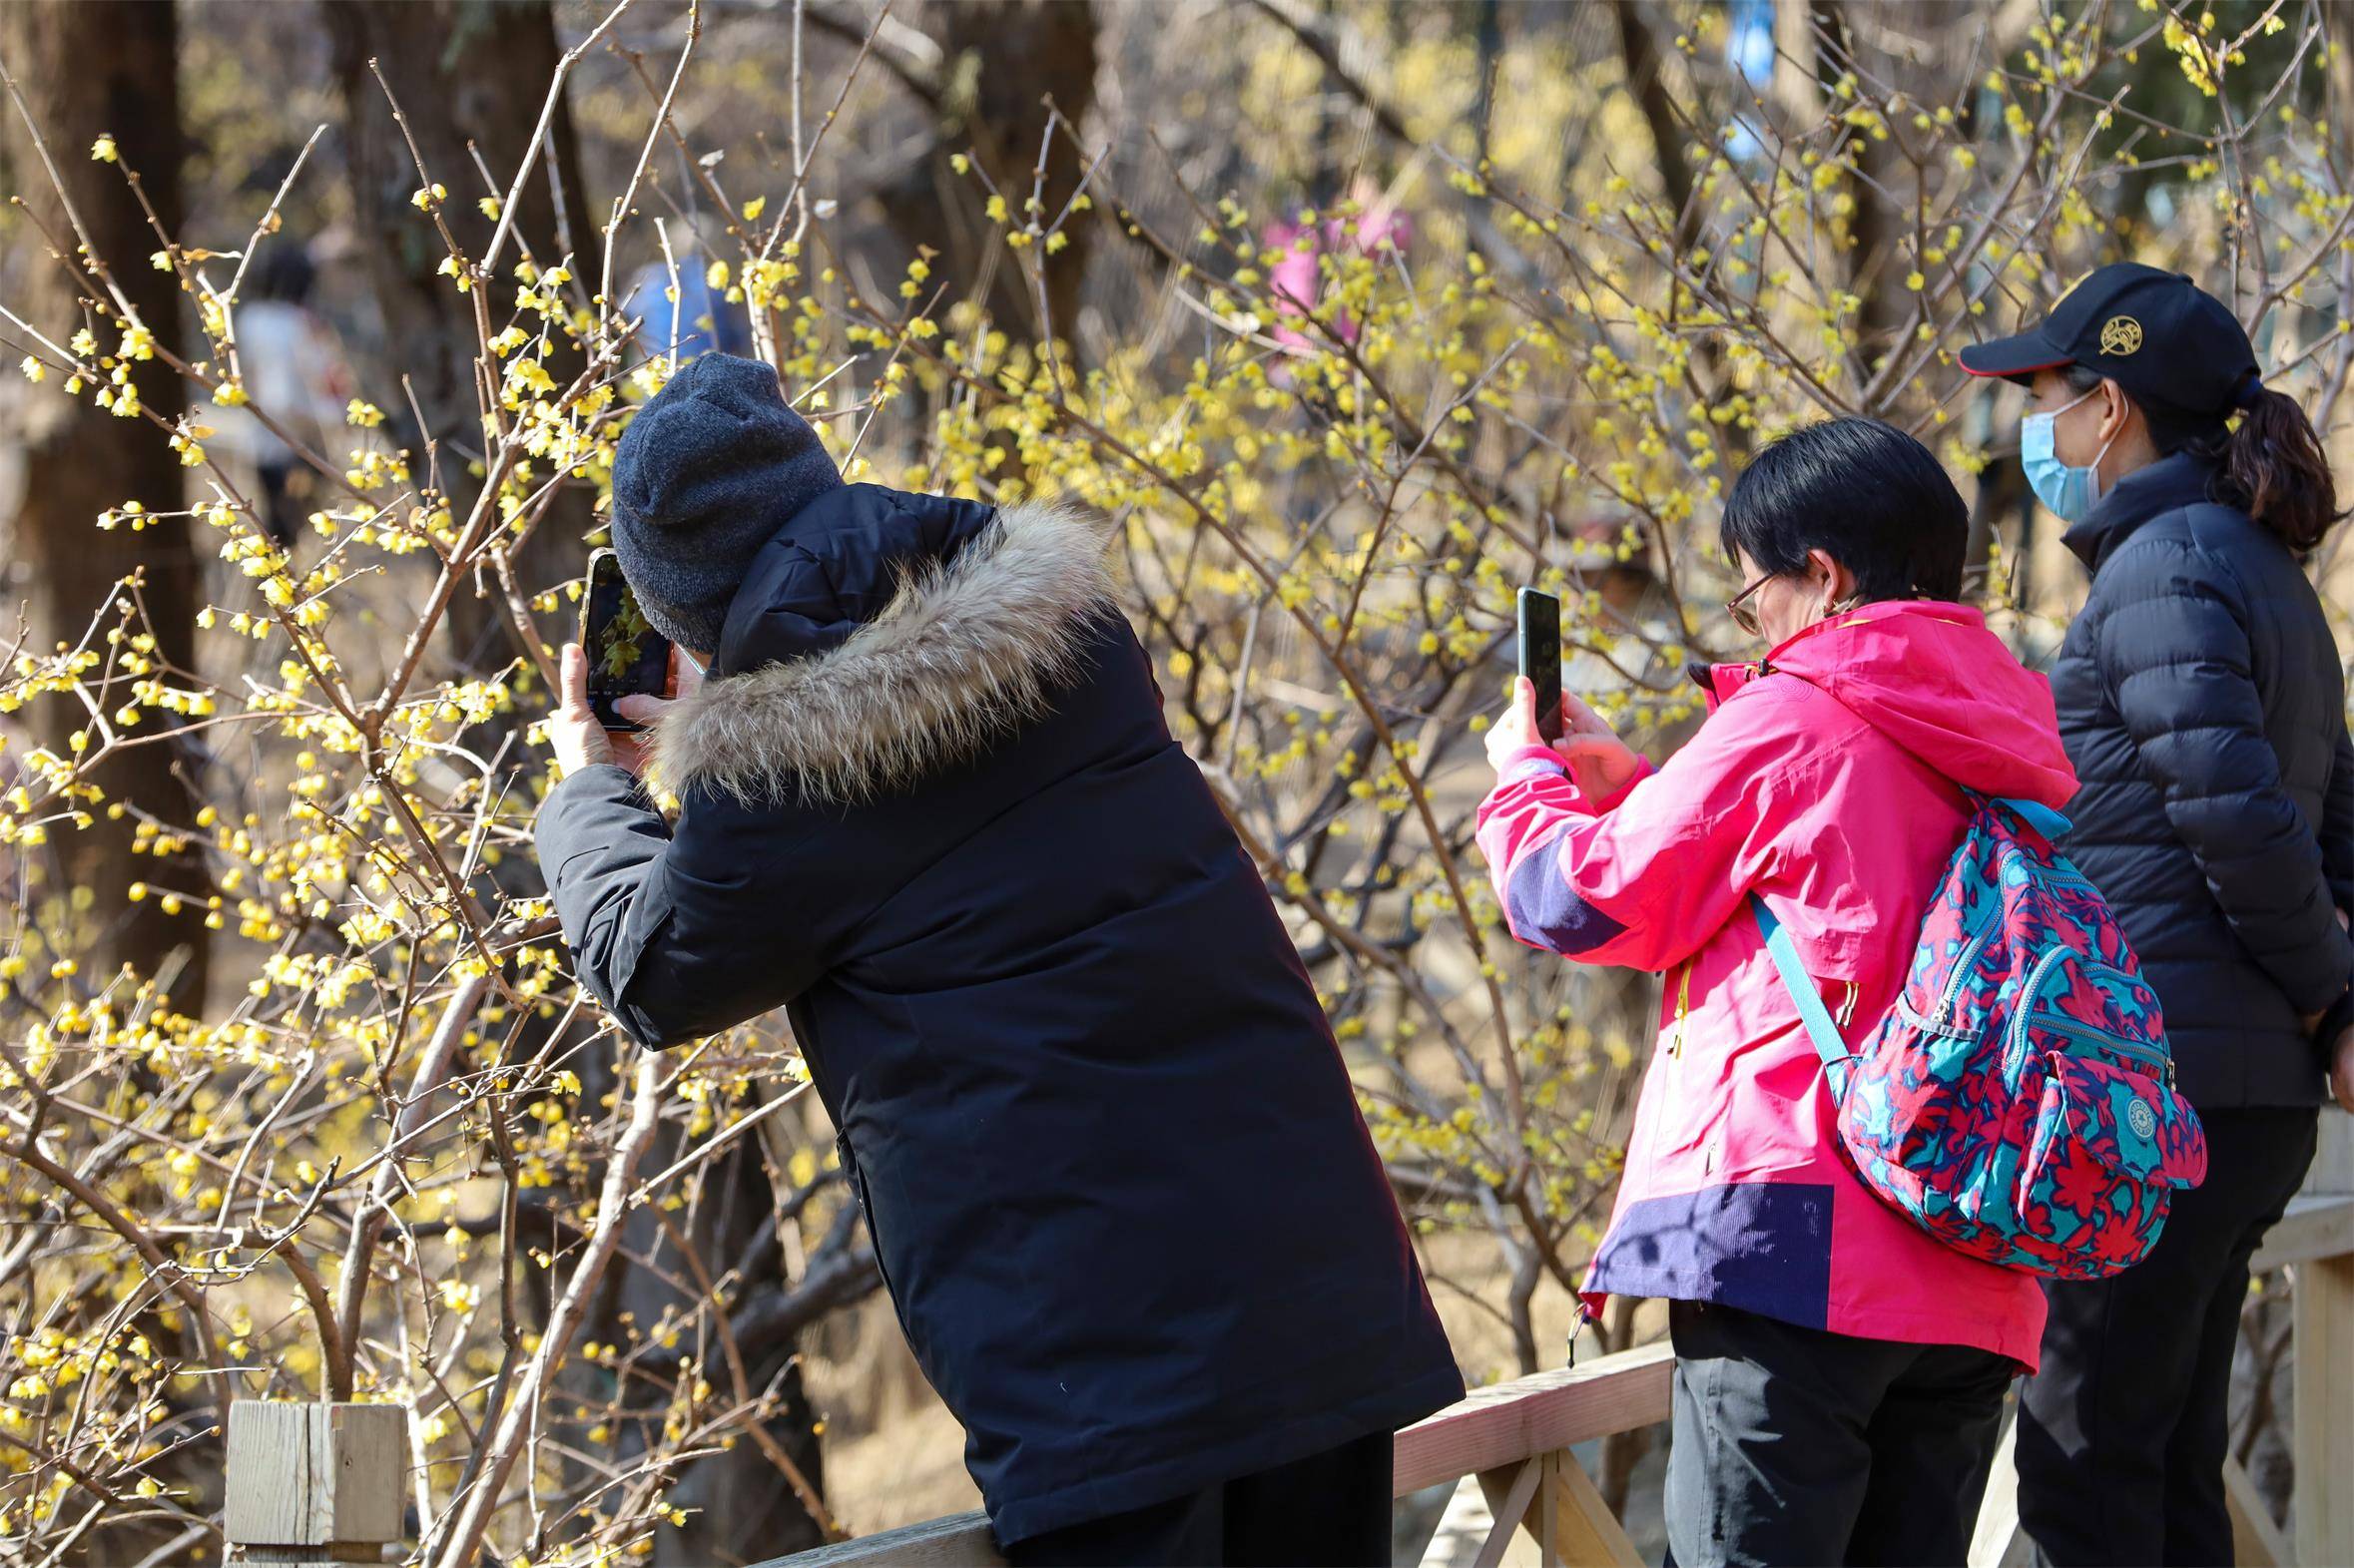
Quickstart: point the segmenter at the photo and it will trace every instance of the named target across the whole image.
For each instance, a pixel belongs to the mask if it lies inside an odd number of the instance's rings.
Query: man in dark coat
[[[614,547],[649,622],[709,666],[709,679],[655,719],[651,776],[683,802],[670,823],[634,773],[606,762],[571,648],[556,744],[578,752],[537,819],[538,849],[582,979],[638,1040],[675,1045],[785,1005],[867,1216],[888,1291],[919,1363],[968,1432],[967,1461],[1014,1562],[1387,1562],[1391,1432],[1457,1397],[1463,1386],[1314,989],[1267,894],[1196,767],[1167,732],[1147,659],[1115,605],[1099,527],[1050,505],[1005,508],[845,484],[765,364],[713,354],[693,362],[641,411],[621,442],[614,474]]]

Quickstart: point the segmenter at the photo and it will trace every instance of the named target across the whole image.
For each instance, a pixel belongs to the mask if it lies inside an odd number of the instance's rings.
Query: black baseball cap
[[[2116,262],[2094,269],[2065,294],[2041,321],[2016,334],[1963,347],[1959,361],[1968,373],[2023,381],[2036,371],[2080,364],[2116,381],[2138,404],[2156,403],[2179,414],[2220,419],[2252,398],[2262,384],[2252,345],[2240,322],[2222,302],[2196,285],[2188,275],[2133,262]]]

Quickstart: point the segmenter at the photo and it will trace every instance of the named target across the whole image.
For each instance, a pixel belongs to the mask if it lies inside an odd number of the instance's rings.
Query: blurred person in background
[[[1275,223],[1262,230],[1263,244],[1282,254],[1269,270],[1267,286],[1276,300],[1279,319],[1272,327],[1272,337],[1289,352],[1309,355],[1330,342],[1318,329],[1299,325],[1314,313],[1327,293],[1326,258],[1345,262],[1351,257],[1372,257],[1395,263],[1412,240],[1412,223],[1374,181],[1362,176],[1352,182],[1349,197],[1357,216],[1332,216],[1317,224]],[[1344,343],[1355,343],[1362,328],[1356,319],[1344,310],[1329,321],[1330,334]],[[1276,368],[1288,376],[1288,365]]]
[[[741,356],[751,352],[750,325],[743,305],[727,303],[725,287],[713,287],[710,261],[693,250],[677,258],[675,277],[671,264],[660,260],[641,267],[632,280],[625,307],[642,317],[636,340],[640,351],[650,356],[675,353],[683,361],[714,350]]]
[[[2319,436],[2293,399],[2263,386],[2249,338],[2229,309],[2182,274],[2122,262],[2097,269],[2020,334],[1963,348],[1964,368],[2028,387],[2021,460],[2041,502],[2066,525],[2064,542],[2092,573],[2088,600],[2067,631],[2052,676],[2060,732],[2081,784],[2064,849],[2108,899],[2158,997],[2180,1084],[2206,1131],[2208,1179],[2180,1194],[2150,1256],[2107,1281],[2051,1283],[2042,1369],[2025,1387],[2018,1433],[2021,1521],[2052,1564],[2229,1564],[2234,1549],[2223,1487],[2230,1373],[2253,1253],[2300,1184],[2316,1147],[2317,1107],[2330,1096],[2354,1110],[2348,911],[2354,909],[2354,767],[2338,648],[2302,561],[2340,517]]]
[[[316,272],[305,247],[281,239],[269,241],[242,287],[234,315],[239,367],[251,403],[327,460],[339,460],[350,442],[342,440],[354,383],[334,334],[308,304]],[[265,526],[276,545],[290,548],[305,515],[310,477],[291,446],[246,409],[224,409],[217,416],[227,447],[243,453],[253,466],[262,495]]]

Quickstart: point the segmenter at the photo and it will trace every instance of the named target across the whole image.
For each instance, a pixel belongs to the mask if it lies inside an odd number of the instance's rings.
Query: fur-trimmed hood
[[[890,560],[854,563],[887,584],[888,601],[840,640],[804,656],[779,658],[775,647],[737,648],[738,627],[769,607],[745,604],[744,595],[773,597],[823,583],[842,599],[843,550],[891,551],[873,529],[838,532],[812,545],[788,540],[789,580],[782,588],[756,573],[739,596],[720,666],[738,665],[743,673],[716,675],[664,717],[653,737],[650,776],[674,793],[702,784],[743,800],[853,801],[910,787],[1040,714],[1052,690],[1076,677],[1090,619],[1116,611],[1105,527],[1094,517],[1056,503],[1023,503],[992,514],[945,559],[916,547]],[[931,501],[861,488],[907,512]],[[809,620],[798,612],[781,617],[803,627]]]

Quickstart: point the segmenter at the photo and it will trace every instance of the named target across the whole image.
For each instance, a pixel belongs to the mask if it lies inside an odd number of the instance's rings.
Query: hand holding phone
[[[634,774],[642,773],[650,755],[651,729],[678,700],[692,697],[703,682],[701,669],[674,646],[671,653],[670,695],[628,694],[612,700],[613,714],[630,728],[612,729],[592,711],[588,691],[588,656],[579,643],[567,643],[561,652],[556,708],[547,721],[547,737],[563,775],[569,776],[596,765],[615,764]]]
[[[1608,800],[1635,779],[1643,765],[1641,757],[1620,741],[1606,720],[1580,700],[1562,694],[1558,599],[1538,590],[1522,588],[1518,597],[1519,680],[1515,682],[1511,708],[1487,730],[1485,743],[1490,764],[1500,774],[1517,754],[1536,743],[1549,747],[1562,761],[1579,789],[1592,801]]]
[[[590,558],[587,591],[583,596],[578,640],[588,659],[587,686],[589,707],[605,730],[629,735],[645,728],[619,712],[615,705],[626,696],[664,697],[670,692],[673,644],[648,623],[621,572],[616,554],[609,548],[596,550]]]

